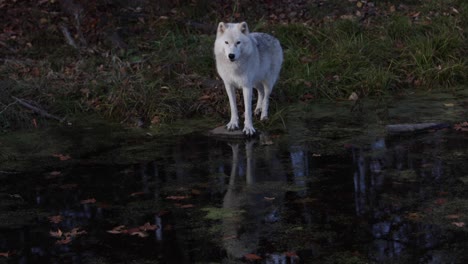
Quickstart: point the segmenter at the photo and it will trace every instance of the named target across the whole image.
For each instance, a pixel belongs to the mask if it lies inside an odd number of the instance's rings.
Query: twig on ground
[[[54,115],[50,114],[46,111],[37,107],[34,106],[26,102],[25,100],[13,96],[11,97],[17,101],[20,105],[29,109],[39,114],[44,117],[53,119],[57,120],[61,122],[65,121],[65,118],[60,118]]]
[[[4,109],[0,111],[0,115],[1,114],[5,111],[11,106],[17,103],[17,101],[15,101],[7,105]]]

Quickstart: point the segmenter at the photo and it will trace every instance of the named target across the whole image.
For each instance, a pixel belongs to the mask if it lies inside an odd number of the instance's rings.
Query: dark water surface
[[[128,130],[103,124],[88,118],[84,123],[25,133],[0,134],[0,263],[101,263],[416,263],[468,263],[468,135],[450,128],[418,134],[388,137],[385,131],[385,124],[437,122],[457,123],[467,119],[468,89],[462,89],[451,94],[424,96],[414,94],[375,101],[313,103],[274,112],[266,124],[257,124],[259,129],[270,131],[270,135],[254,140],[223,140],[203,135],[209,125],[206,121],[188,120],[180,126],[173,124],[161,128],[166,136],[152,136],[152,130]]]
[[[266,141],[227,141],[196,134],[157,140],[150,151],[155,155],[139,162],[120,158],[119,149],[104,150],[89,156],[64,160],[58,168],[47,164],[33,172],[2,175],[0,233],[0,252],[10,252],[9,258],[0,257],[0,263],[306,263],[468,263],[468,186],[468,136],[452,131],[438,131],[410,137],[376,138],[367,144],[345,144],[332,154],[322,153],[310,142],[289,137],[274,136]]]

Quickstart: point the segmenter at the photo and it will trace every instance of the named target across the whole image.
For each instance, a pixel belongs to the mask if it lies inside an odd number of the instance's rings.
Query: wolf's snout
[[[230,53],[228,56],[228,58],[232,61],[234,61],[235,57],[235,54]]]

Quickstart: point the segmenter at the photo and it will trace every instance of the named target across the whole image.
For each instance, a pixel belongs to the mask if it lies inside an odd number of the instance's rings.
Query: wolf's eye
[[[225,41],[225,44],[229,44],[228,41]]]
[[[239,41],[237,41],[236,44],[238,45],[242,42]]]

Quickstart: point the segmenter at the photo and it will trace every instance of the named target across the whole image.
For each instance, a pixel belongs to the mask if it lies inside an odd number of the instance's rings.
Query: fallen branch
[[[39,114],[44,117],[57,120],[61,122],[65,121],[65,118],[60,118],[54,115],[50,114],[46,111],[30,104],[25,101],[25,100],[12,96],[12,98],[16,100],[16,102],[20,104],[22,106],[29,109],[38,114]]]

